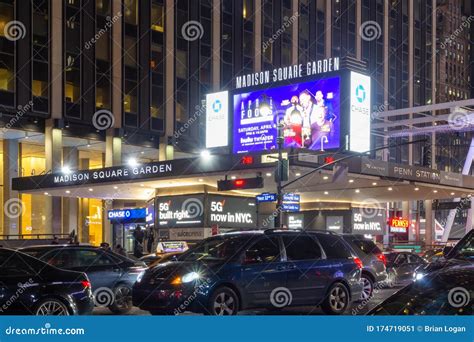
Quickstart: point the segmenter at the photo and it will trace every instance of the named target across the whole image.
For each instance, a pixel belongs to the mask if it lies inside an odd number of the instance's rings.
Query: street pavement
[[[385,289],[375,290],[372,298],[367,303],[363,302],[354,302],[352,307],[346,311],[346,315],[364,315],[371,309],[378,304],[400,289],[401,288],[394,288],[390,289]],[[239,315],[323,315],[323,313],[319,307],[309,306],[310,307],[302,306],[303,307],[284,308],[276,310],[246,310],[239,312]],[[93,310],[93,315],[114,315],[106,308],[100,307]],[[134,307],[127,315],[139,316],[144,315],[151,315],[147,312]],[[190,312],[186,312],[182,315],[199,315]]]

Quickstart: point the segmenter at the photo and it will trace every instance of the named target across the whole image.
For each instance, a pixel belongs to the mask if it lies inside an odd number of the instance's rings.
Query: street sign
[[[283,196],[283,201],[284,203],[289,202],[294,202],[299,203],[300,201],[300,194],[292,193],[284,193]]]
[[[256,196],[256,199],[258,203],[270,202],[274,202],[277,201],[277,194],[275,193],[263,193]]]
[[[300,204],[298,203],[283,203],[282,206],[282,210],[288,212],[299,212],[300,210]]]

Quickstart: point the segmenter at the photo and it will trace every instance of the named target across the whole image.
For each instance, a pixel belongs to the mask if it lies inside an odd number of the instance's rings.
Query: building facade
[[[98,0],[94,1],[74,0],[0,0],[0,104],[2,189],[0,196],[5,206],[13,199],[21,199],[20,216],[3,213],[0,223],[0,234],[40,234],[77,231],[82,239],[96,244],[111,237],[103,212],[110,203],[104,198],[93,198],[93,188],[87,198],[70,192],[62,196],[52,196],[46,192],[41,194],[20,194],[10,189],[11,178],[75,169],[97,169],[127,163],[167,160],[195,154],[203,148],[204,132],[203,100],[208,92],[233,89],[235,76],[325,58],[336,57],[360,63],[372,77],[373,123],[388,122],[394,118],[379,117],[378,112],[470,98],[472,54],[467,33],[473,34],[468,1],[374,0],[198,0]],[[470,132],[451,132],[446,134],[426,133],[429,142],[396,148],[373,156],[391,162],[439,168],[445,171],[460,172],[471,138]],[[391,137],[385,128],[374,133],[373,146],[410,140],[411,136]],[[122,204],[129,207],[141,205],[154,194],[143,192],[142,201],[126,201]],[[468,22],[461,35],[452,40],[449,33]],[[393,204],[395,210],[402,209],[403,204]],[[419,206],[411,204],[414,214]]]

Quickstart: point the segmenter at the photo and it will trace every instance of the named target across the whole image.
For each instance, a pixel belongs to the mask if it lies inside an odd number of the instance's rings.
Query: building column
[[[220,68],[221,38],[221,0],[213,0],[212,3],[212,56],[211,65],[212,63],[212,83],[214,92],[220,90]]]
[[[78,221],[78,199],[74,197],[62,197],[62,204],[63,214],[62,221],[63,233],[68,234],[74,231],[77,235],[78,231],[77,223]],[[63,151],[63,155],[64,165],[67,165],[70,169],[75,170],[79,170],[79,150],[75,147],[64,147]]]
[[[2,205],[3,211],[3,230],[0,234],[19,234],[20,230],[20,220],[21,214],[24,209],[24,203],[20,200],[18,192],[11,189],[11,180],[19,176],[19,145],[17,140],[9,140],[5,139],[3,143],[3,201]]]
[[[175,1],[171,0],[165,0],[165,11],[166,15],[165,26],[165,88],[165,132],[164,136],[160,138],[159,153],[159,160],[161,161],[173,159],[174,155],[173,151],[174,147],[169,145],[169,140],[174,134],[174,122],[175,118],[174,103],[175,96],[174,93],[174,82],[175,74],[174,61],[175,21],[174,17],[175,15]]]
[[[254,7],[255,16],[254,17],[254,50],[255,54],[254,67],[256,73],[262,71],[262,41],[263,37],[262,30],[262,0],[255,0]]]
[[[408,17],[409,15],[408,28],[409,31],[408,36],[408,107],[414,107],[414,82],[416,82],[414,75],[414,18],[414,1],[408,1]],[[408,146],[408,164],[413,166],[413,143]],[[409,142],[413,141],[413,136],[409,133],[408,138]],[[411,112],[409,115],[409,119],[413,119],[413,115]]]
[[[356,0],[356,32],[360,32],[360,28],[362,24],[362,0]],[[360,34],[356,34],[356,45],[355,43],[356,51],[356,57],[358,60],[362,60],[362,38]]]
[[[45,124],[45,149],[46,171],[57,172],[61,170],[62,166],[62,133],[61,129],[55,128],[53,126],[53,119],[48,119]],[[50,197],[46,197],[44,205],[46,213],[50,213],[50,215],[46,215],[46,220],[45,224],[46,230],[44,233],[49,234],[58,234],[62,233],[62,214],[61,197],[54,196]]]
[[[332,57],[332,0],[326,0],[325,15],[325,31],[324,29],[325,35],[325,58],[329,58]]]
[[[294,65],[298,64],[299,42],[298,36],[299,34],[298,30],[299,26],[300,19],[299,12],[299,1],[297,0],[292,0],[292,16],[293,16],[295,20],[293,22],[291,26],[292,34],[292,55],[291,53],[292,63]],[[288,18],[289,21],[292,18]]]
[[[412,219],[411,212],[412,214],[411,207],[412,202],[410,201],[403,201],[402,204],[402,216],[404,219],[408,219],[409,223],[409,225],[407,229],[408,237],[408,241],[411,242],[415,241],[415,235],[414,237],[412,226],[411,228]]]
[[[384,98],[383,111],[391,110],[388,105],[389,101],[389,67],[388,63],[389,59],[389,44],[390,40],[389,33],[389,16],[390,10],[389,8],[390,4],[388,0],[384,0],[384,10],[383,33],[383,51],[384,61],[383,66],[384,74],[383,81],[384,85],[383,89]],[[384,128],[383,146],[387,146],[389,140],[387,136],[388,131],[387,128]],[[388,149],[384,149],[382,152],[382,161],[388,161],[389,155]],[[389,120],[386,116],[384,121],[386,124]]]
[[[122,141],[120,137],[113,136],[113,130],[108,130],[106,137],[105,167],[109,167],[122,165]],[[112,243],[113,235],[112,231],[113,227],[107,217],[107,212],[108,208],[105,204],[105,201],[102,201],[103,215],[102,214],[103,236],[103,241],[105,242]],[[82,212],[80,217],[85,221],[85,217],[89,215],[88,207],[88,202],[83,201],[81,204]],[[109,206],[113,208],[114,203],[113,199]],[[82,166],[85,166],[85,160],[81,160]],[[87,229],[87,237],[88,235],[88,227]],[[85,234],[83,229],[83,235]],[[87,166],[88,168],[88,161]]]
[[[429,246],[433,244],[433,237],[435,221],[434,212],[432,208],[432,200],[424,200],[425,216],[425,245]]]
[[[78,215],[78,220],[77,225],[78,229],[77,234],[80,242],[84,243],[89,242],[89,227],[86,222],[89,215],[90,215],[89,210],[89,198],[79,198]],[[89,159],[79,159],[79,167],[81,170],[85,170],[89,169]]]

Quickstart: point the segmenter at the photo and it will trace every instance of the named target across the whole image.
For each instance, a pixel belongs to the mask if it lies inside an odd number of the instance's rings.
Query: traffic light
[[[263,177],[260,176],[252,178],[244,178],[232,180],[218,180],[217,185],[218,191],[238,190],[245,189],[250,189],[263,188],[264,184]]]

